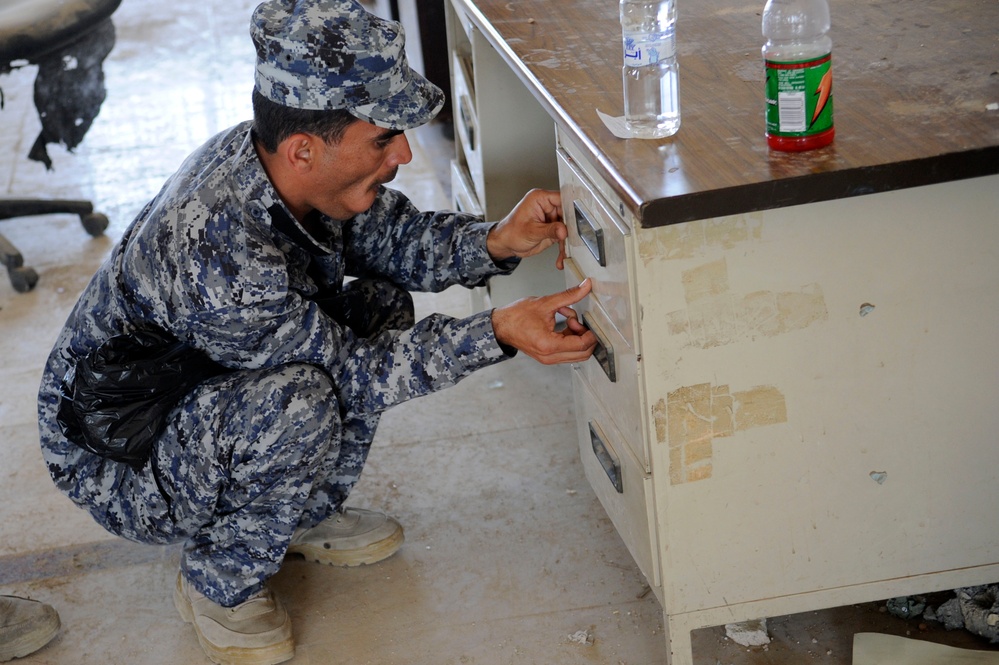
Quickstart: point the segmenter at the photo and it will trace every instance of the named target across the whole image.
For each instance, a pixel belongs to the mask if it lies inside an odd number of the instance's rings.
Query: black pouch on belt
[[[110,338],[78,362],[67,374],[62,383],[57,420],[63,434],[73,443],[92,453],[111,460],[127,463],[137,470],[143,468],[151,453],[153,444],[164,430],[168,414],[184,395],[201,382],[227,370],[204,354],[159,329],[143,329]]]

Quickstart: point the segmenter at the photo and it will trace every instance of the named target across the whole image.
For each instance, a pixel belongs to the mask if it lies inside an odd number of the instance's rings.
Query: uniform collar
[[[246,121],[244,129],[245,133],[242,144],[233,159],[233,175],[240,184],[239,190],[244,193],[244,208],[250,210],[251,217],[258,218],[267,213],[273,229],[310,254],[316,256],[330,255],[335,252],[330,243],[334,236],[331,226],[338,223],[317,211],[309,214],[317,215],[317,223],[313,226],[322,230],[316,234],[310,233],[295,218],[285,204],[269,179],[254,146],[251,131],[252,121]]]

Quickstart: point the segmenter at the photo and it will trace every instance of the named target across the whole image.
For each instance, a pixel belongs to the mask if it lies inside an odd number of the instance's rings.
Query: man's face
[[[320,143],[321,151],[312,194],[312,206],[333,219],[346,220],[369,209],[374,202],[379,186],[389,182],[395,178],[399,166],[412,161],[412,153],[406,135],[400,131],[384,129],[359,120],[348,127],[342,139],[336,144]]]

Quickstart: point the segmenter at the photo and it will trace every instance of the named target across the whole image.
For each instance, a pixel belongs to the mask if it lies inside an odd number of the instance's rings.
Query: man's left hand
[[[561,197],[558,191],[535,189],[527,193],[508,215],[491,230],[487,238],[487,249],[493,259],[499,261],[515,257],[523,258],[540,253],[555,243],[559,244],[559,254],[556,260],[556,265],[559,270],[563,269],[565,253],[565,240],[568,234],[562,215]]]

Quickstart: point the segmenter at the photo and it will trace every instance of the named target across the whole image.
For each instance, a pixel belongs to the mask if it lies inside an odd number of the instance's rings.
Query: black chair
[[[49,143],[63,143],[70,151],[78,145],[96,117],[105,97],[102,63],[114,44],[114,30],[110,17],[122,0],[0,0],[0,75],[30,64],[39,68],[34,84],[34,100],[43,128],[28,154],[29,158],[44,163],[49,170],[52,166],[46,148]],[[0,220],[37,215],[67,213],[79,215],[84,229],[92,236],[100,236],[108,226],[108,217],[95,212],[90,201],[49,199],[0,199]],[[19,293],[32,290],[39,277],[34,270],[23,265],[23,255],[0,233],[0,261],[7,269],[12,284]],[[0,110],[4,103],[3,94],[0,88]]]

